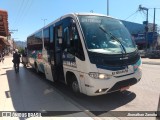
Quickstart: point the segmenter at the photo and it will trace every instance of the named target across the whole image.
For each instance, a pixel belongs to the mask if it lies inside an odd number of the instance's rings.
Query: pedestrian
[[[2,52],[2,64],[4,62],[4,58],[5,54],[6,53]]]
[[[13,58],[12,62],[14,63],[14,68],[16,73],[19,72],[19,68],[20,60],[21,55],[20,54],[18,51],[18,49],[16,49],[14,55],[13,53]]]
[[[2,58],[2,53],[0,51],[0,63],[2,61],[3,57]]]

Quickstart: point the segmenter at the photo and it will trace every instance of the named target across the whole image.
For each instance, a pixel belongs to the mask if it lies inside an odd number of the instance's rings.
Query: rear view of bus
[[[85,73],[88,73],[84,75],[85,81],[85,89],[87,95],[99,95],[108,93],[116,91],[124,90],[135,84],[140,80],[142,75],[141,70],[141,59],[134,41],[133,41],[131,36],[128,31],[125,27],[119,20],[109,17],[101,15],[92,15],[78,14],[77,16],[84,43],[84,46],[86,49],[87,58],[85,59],[87,63],[85,67]]]

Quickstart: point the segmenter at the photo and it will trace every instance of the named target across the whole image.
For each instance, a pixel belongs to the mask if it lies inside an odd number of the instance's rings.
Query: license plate
[[[126,86],[128,87],[123,87],[119,90],[122,91],[126,90],[130,88],[130,86]]]

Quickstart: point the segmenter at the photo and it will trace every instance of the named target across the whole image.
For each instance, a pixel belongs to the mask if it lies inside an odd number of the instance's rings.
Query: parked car
[[[145,50],[139,50],[139,53],[141,57],[146,57],[146,53]]]
[[[160,58],[160,50],[151,50],[147,52],[147,57],[150,58]]]

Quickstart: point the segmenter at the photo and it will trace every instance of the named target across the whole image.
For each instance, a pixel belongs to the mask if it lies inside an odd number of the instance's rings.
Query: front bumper
[[[84,85],[86,90],[85,90],[87,95],[90,96],[102,95],[108,93],[120,90],[121,88],[134,85],[135,84],[140,81],[141,77],[142,77],[142,73],[141,69],[137,69],[135,73],[121,77],[118,78],[114,77],[108,80],[104,80],[96,79],[91,78],[87,73],[85,76],[85,85]],[[102,91],[100,92],[96,92],[101,89]]]

